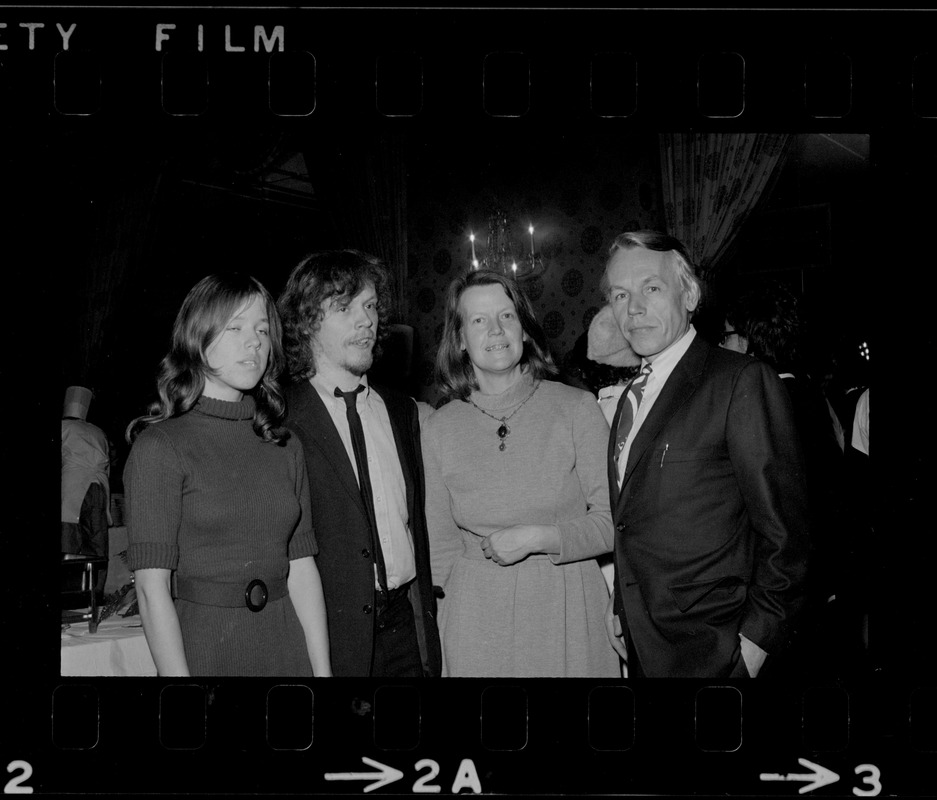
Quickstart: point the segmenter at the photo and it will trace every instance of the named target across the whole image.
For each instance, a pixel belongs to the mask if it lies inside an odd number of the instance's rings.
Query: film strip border
[[[937,115],[937,55],[928,14],[807,14],[603,12],[589,13],[375,12],[212,10],[110,11],[17,9],[0,17],[0,101],[8,119],[23,125],[129,122],[139,118],[179,127],[213,115],[351,124],[475,125],[494,136],[505,125],[577,125],[666,129],[872,130],[890,138],[904,131],[931,132]],[[782,796],[806,791],[847,796],[927,796],[937,764],[937,691],[932,684],[833,686],[720,685],[673,682],[605,684],[577,681],[459,681],[406,685],[345,681],[299,685],[240,680],[186,683],[151,680],[59,679],[57,643],[43,640],[37,669],[15,668],[3,691],[11,713],[3,750],[7,793],[207,792],[212,793],[485,792],[519,794],[649,793]]]
[[[36,792],[163,793],[341,794],[375,790],[394,784],[393,792],[543,794],[787,795],[837,785],[823,794],[904,796],[927,795],[937,763],[937,687],[894,692],[881,686],[775,686],[752,682],[723,685],[681,681],[649,681],[633,684],[575,680],[445,680],[408,684],[341,680],[287,683],[239,680],[200,682],[94,679],[60,684],[35,696],[41,735],[19,753]]]
[[[169,9],[155,11],[21,10],[0,15],[1,98],[11,113],[51,113],[67,117],[149,114],[167,118],[265,114],[286,119],[335,119],[334,115],[434,121],[525,120],[558,124],[592,120],[665,129],[690,126],[778,129],[902,127],[937,119],[937,55],[929,32],[934,21],[931,12],[736,11],[710,12],[598,11],[362,10],[357,13],[323,10]]]

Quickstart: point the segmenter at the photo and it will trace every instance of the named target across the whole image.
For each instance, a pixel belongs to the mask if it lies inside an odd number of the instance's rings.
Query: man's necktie
[[[617,414],[619,418],[616,434],[615,459],[619,459],[633,426],[643,395],[651,368],[651,364],[647,363],[639,374],[631,383],[620,399]]]
[[[385,595],[388,589],[385,564],[379,538],[368,466],[367,452],[363,428],[356,406],[356,396],[366,388],[360,384],[356,389],[350,392],[342,392],[338,387],[334,391],[335,396],[344,398],[346,411],[357,468],[360,491],[367,515],[371,534],[371,544],[377,566],[379,584]]]

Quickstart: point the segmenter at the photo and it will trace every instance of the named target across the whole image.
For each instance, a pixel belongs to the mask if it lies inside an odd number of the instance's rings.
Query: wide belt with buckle
[[[265,581],[259,578],[243,583],[221,582],[174,576],[174,597],[199,604],[223,607],[246,607],[254,612],[259,612],[270,602],[280,599],[288,595],[287,578],[281,578]]]

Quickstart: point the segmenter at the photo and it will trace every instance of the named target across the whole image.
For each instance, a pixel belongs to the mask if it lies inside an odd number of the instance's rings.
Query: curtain
[[[331,215],[337,239],[337,246],[359,249],[383,259],[394,277],[394,304],[398,319],[407,320],[407,300],[408,257],[407,244],[407,175],[404,135],[381,131],[351,132],[343,129],[320,139],[312,151],[305,152],[306,162],[323,204]]]
[[[702,277],[707,276],[730,249],[743,224],[749,217],[763,195],[767,196],[793,137],[789,134],[662,134],[659,138],[662,184],[667,231],[685,244]]]

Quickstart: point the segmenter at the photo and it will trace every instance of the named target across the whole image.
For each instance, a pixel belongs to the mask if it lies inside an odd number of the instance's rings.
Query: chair
[[[104,557],[63,553],[61,574],[62,582],[62,623],[88,621],[90,634],[96,633],[99,621],[97,599],[95,588],[99,568],[108,564],[108,559]],[[77,582],[79,589],[73,588]],[[87,606],[89,610],[74,610],[85,609]]]

